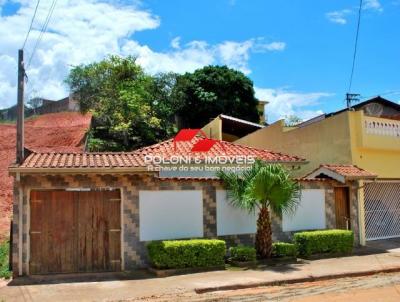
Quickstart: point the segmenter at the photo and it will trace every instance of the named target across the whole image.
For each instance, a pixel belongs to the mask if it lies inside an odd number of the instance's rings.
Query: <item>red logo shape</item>
[[[173,140],[174,144],[174,149],[176,152],[176,143],[179,142],[186,141],[190,141],[196,136],[200,133],[203,137],[204,138],[198,141],[192,146],[191,151],[192,152],[207,152],[217,143],[219,143],[223,150],[225,150],[225,148],[223,144],[218,140],[207,138],[207,136],[202,129],[181,129],[178,133]]]

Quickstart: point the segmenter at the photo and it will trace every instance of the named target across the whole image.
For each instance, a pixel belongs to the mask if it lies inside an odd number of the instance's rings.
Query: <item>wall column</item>
[[[363,180],[359,180],[358,183],[357,191],[358,205],[358,209],[359,239],[360,245],[364,246],[366,245],[365,232],[365,212],[364,191],[364,187],[365,183]]]

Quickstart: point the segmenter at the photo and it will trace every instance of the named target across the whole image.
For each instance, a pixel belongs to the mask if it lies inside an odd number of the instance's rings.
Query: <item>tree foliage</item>
[[[257,109],[258,100],[254,97],[254,90],[252,81],[241,72],[224,66],[207,66],[191,73],[187,73],[177,76],[176,84],[173,93],[177,108],[177,113],[180,118],[182,127],[201,128],[211,119],[222,113],[253,122],[259,122],[259,113]]]
[[[138,65],[133,57],[122,58],[117,56],[111,56],[106,59],[92,64],[76,66],[71,71],[66,81],[79,100],[81,112],[92,112],[94,118],[91,132],[89,138],[89,150],[94,151],[122,151],[131,150],[146,145],[151,144],[170,136],[174,131],[174,127],[171,121],[171,113],[165,104],[168,98],[168,92],[165,87],[161,87],[165,81],[164,76],[152,77],[144,73],[143,69]]]
[[[256,242],[256,248],[258,255],[262,258],[267,258],[271,257],[272,249],[272,233],[270,217],[270,210],[280,218],[283,212],[291,213],[295,211],[300,198],[300,187],[298,183],[291,180],[290,175],[286,169],[282,166],[277,164],[267,164],[259,160],[257,160],[250,169],[239,174],[232,172],[228,172],[220,171],[218,175],[223,181],[228,191],[229,198],[233,206],[244,209],[250,212],[258,211]]]
[[[294,127],[299,124],[303,122],[303,120],[299,117],[295,115],[289,115],[285,116],[285,126],[288,127]]]
[[[176,133],[178,127],[201,128],[211,119],[222,113],[255,122],[259,122],[259,115],[252,81],[242,73],[224,66],[208,66],[191,73],[180,75],[172,73],[163,73],[152,76],[145,73],[137,63],[134,57],[123,58],[118,56],[110,56],[104,60],[86,65],[80,65],[72,68],[66,82],[79,101],[82,113],[91,112],[93,116],[92,128],[89,134],[88,146],[90,151],[126,151],[152,144],[171,137]]]

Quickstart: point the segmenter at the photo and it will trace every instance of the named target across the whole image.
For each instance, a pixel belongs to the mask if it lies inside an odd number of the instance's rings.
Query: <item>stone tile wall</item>
[[[18,248],[22,247],[23,274],[27,274],[29,269],[28,260],[28,229],[29,218],[28,211],[29,195],[31,190],[78,188],[88,188],[95,189],[116,188],[121,189],[123,234],[122,247],[123,253],[124,269],[129,270],[146,266],[148,262],[146,247],[146,242],[140,241],[139,234],[139,190],[203,190],[203,218],[204,236],[208,238],[217,238],[216,221],[216,189],[223,189],[222,183],[217,180],[173,180],[158,179],[152,174],[77,174],[47,175],[33,174],[23,176],[20,182],[15,184],[14,195],[13,246],[13,267],[14,275],[18,275]],[[335,213],[333,187],[333,183],[329,181],[307,181],[302,184],[303,188],[320,189],[326,189],[326,218],[328,228],[335,228]],[[254,243],[255,234],[246,234],[219,237],[227,241],[228,246],[242,244],[250,245]],[[288,240],[292,234],[283,233],[281,227],[281,220],[278,216],[272,215],[273,240]],[[21,227],[18,222],[19,206],[19,187],[23,193],[23,223]],[[22,246],[20,244],[18,234],[19,227],[23,228]],[[357,204],[355,200],[352,209],[352,216],[357,214]],[[356,216],[353,216],[356,223]],[[354,222],[353,226],[358,225]]]

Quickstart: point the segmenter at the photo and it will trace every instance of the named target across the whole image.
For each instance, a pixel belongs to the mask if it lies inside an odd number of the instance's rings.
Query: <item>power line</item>
[[[40,0],[38,0],[34,11],[33,17],[32,17],[30,25],[26,36],[23,44],[22,49],[24,49],[26,43],[32,28],[33,24],[37,11],[38,7],[40,3]]]
[[[27,68],[30,66],[32,59],[36,51],[36,50],[42,39],[44,34],[47,30],[48,25],[52,16],[53,12],[57,2],[57,0],[53,0],[53,1],[50,8],[46,18],[39,35],[38,39],[37,39],[33,49],[30,57],[28,61]]]
[[[390,91],[379,93],[373,95],[367,96],[361,96],[362,99],[368,99],[379,96],[392,95],[400,95],[400,90],[396,91]]]
[[[355,66],[356,57],[357,53],[358,42],[359,34],[361,19],[361,14],[362,10],[363,0],[360,0],[359,4],[358,17],[356,33],[354,48],[353,59],[352,65],[350,78],[348,90],[349,94],[351,91],[351,89],[353,78]]]

